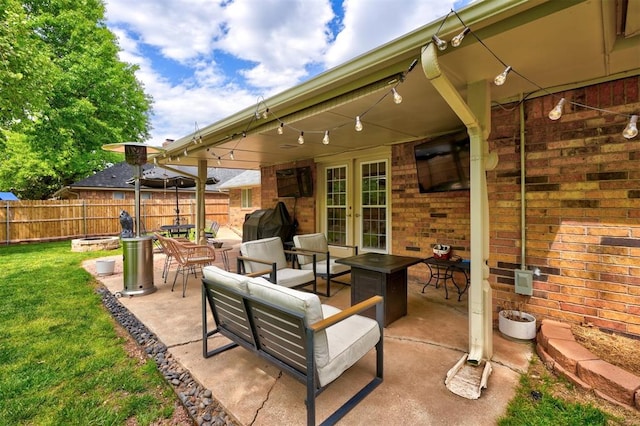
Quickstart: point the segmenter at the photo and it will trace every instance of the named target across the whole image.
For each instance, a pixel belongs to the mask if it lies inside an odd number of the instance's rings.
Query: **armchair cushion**
[[[273,237],[245,242],[241,244],[241,255],[246,257],[270,261],[276,263],[276,268],[277,270],[288,267],[284,251],[284,248],[280,237]],[[257,272],[265,269],[265,265],[266,264],[248,261],[245,264],[246,272]]]
[[[294,235],[293,239],[295,247],[300,249],[318,252],[316,256],[316,261],[319,262],[326,259],[326,253],[328,250],[328,244],[325,235],[322,233],[315,233],[311,234]],[[311,256],[298,255],[298,261],[301,266],[312,263],[313,259]]]
[[[349,272],[351,270],[350,266],[343,264],[337,263],[333,257],[328,265],[326,259],[316,263],[316,274],[321,276],[328,275],[328,276],[339,275]],[[314,264],[309,263],[305,264],[301,264],[300,266],[302,270],[312,270]]]

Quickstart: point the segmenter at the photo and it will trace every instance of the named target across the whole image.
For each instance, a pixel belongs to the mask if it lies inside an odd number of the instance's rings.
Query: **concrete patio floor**
[[[454,394],[447,389],[444,382],[447,372],[466,353],[468,345],[467,294],[458,303],[455,296],[445,301],[443,288],[428,287],[423,295],[421,283],[409,281],[408,315],[394,322],[384,329],[384,382],[341,420],[342,425],[400,424],[411,425],[492,425],[503,415],[518,383],[520,374],[527,370],[533,347],[531,343],[506,340],[496,329],[494,337],[493,371],[479,399],[469,400]],[[208,359],[202,357],[201,303],[200,278],[189,277],[186,295],[183,299],[180,276],[172,293],[171,286],[175,271],[171,271],[166,285],[161,276],[164,255],[157,252],[154,256],[154,281],[157,291],[143,296],[122,297],[118,300],[163,342],[177,361],[203,386],[209,389],[227,412],[244,425],[303,425],[306,420],[304,398],[306,386],[245,349],[236,348]],[[317,418],[318,424],[370,379],[375,371],[375,355],[372,351],[327,388],[317,399]],[[321,296],[322,302],[341,308],[350,306],[350,287],[333,283],[331,299]],[[122,259],[118,255],[114,275],[97,277],[113,294],[123,290]],[[227,228],[222,228],[218,239],[235,248],[230,252],[231,268],[235,271],[235,256],[241,239]],[[228,343],[226,337],[210,337],[210,348]],[[84,264],[87,270],[95,275],[95,260]],[[323,292],[325,281],[319,278],[319,289]],[[411,268],[426,268],[421,263]],[[349,276],[339,278],[348,282]]]

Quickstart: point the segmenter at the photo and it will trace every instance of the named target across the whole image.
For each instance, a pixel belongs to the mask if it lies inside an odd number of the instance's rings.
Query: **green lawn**
[[[171,417],[177,397],[158,371],[153,360],[147,360],[143,365],[126,355],[122,339],[116,334],[113,319],[102,306],[100,297],[95,291],[95,280],[79,266],[84,259],[116,254],[112,252],[73,253],[68,242],[61,242],[0,247],[0,417],[0,424],[59,425],[120,425],[133,418],[140,426]]]

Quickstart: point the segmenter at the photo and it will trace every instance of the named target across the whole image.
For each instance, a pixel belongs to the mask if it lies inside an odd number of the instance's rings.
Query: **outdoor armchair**
[[[324,233],[307,234],[297,235],[293,237],[295,251],[299,253],[308,252],[316,253],[315,262],[311,256],[304,254],[297,254],[297,261],[301,269],[307,270],[315,268],[317,277],[318,275],[327,281],[326,297],[330,297],[330,283],[333,278],[350,273],[352,269],[347,265],[336,263],[336,258],[331,256],[329,248],[331,246],[348,248],[354,250],[354,255],[358,255],[358,247],[356,246],[329,244]],[[351,284],[346,282],[339,282],[342,284]]]
[[[212,221],[209,225],[209,227],[204,230],[205,237],[208,239],[209,238],[216,238],[218,232],[220,227],[219,223],[216,221]]]
[[[182,296],[185,297],[188,274],[193,273],[197,278],[197,269],[207,265],[211,265],[215,260],[215,251],[211,246],[195,244],[187,241],[182,241],[171,238],[161,237],[165,244],[169,247],[169,252],[178,265],[172,286],[171,291],[173,291],[175,286],[178,274],[182,274],[183,278],[183,289]]]
[[[241,244],[240,255],[237,259],[239,273],[251,273],[266,269],[264,267],[271,268],[271,273],[264,276],[271,282],[288,288],[301,287],[312,284],[314,294],[317,290],[316,285],[316,277],[315,262],[312,262],[312,267],[308,269],[299,269],[291,267],[288,263],[286,257],[286,253],[295,254],[295,252],[290,250],[284,250],[283,244],[280,237],[270,237],[267,238],[245,242]],[[315,253],[307,253],[313,258],[315,258]]]

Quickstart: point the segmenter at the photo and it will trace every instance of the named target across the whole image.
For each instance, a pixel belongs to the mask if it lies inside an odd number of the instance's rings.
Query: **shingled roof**
[[[127,182],[133,177],[133,170],[131,166],[125,162],[121,162],[114,165],[91,176],[64,187],[57,191],[53,196],[58,197],[63,195],[65,191],[72,189],[93,189],[116,190],[122,189],[126,190],[130,190],[134,187]],[[210,191],[217,192],[221,191],[220,185],[229,180],[243,173],[246,170],[240,169],[216,168],[211,168],[209,174],[214,176],[218,181],[216,184],[206,185],[205,191]],[[197,174],[197,167],[185,167],[185,171],[193,174]],[[158,166],[151,164],[142,165],[143,171],[151,169]],[[148,188],[141,186],[142,190]]]

